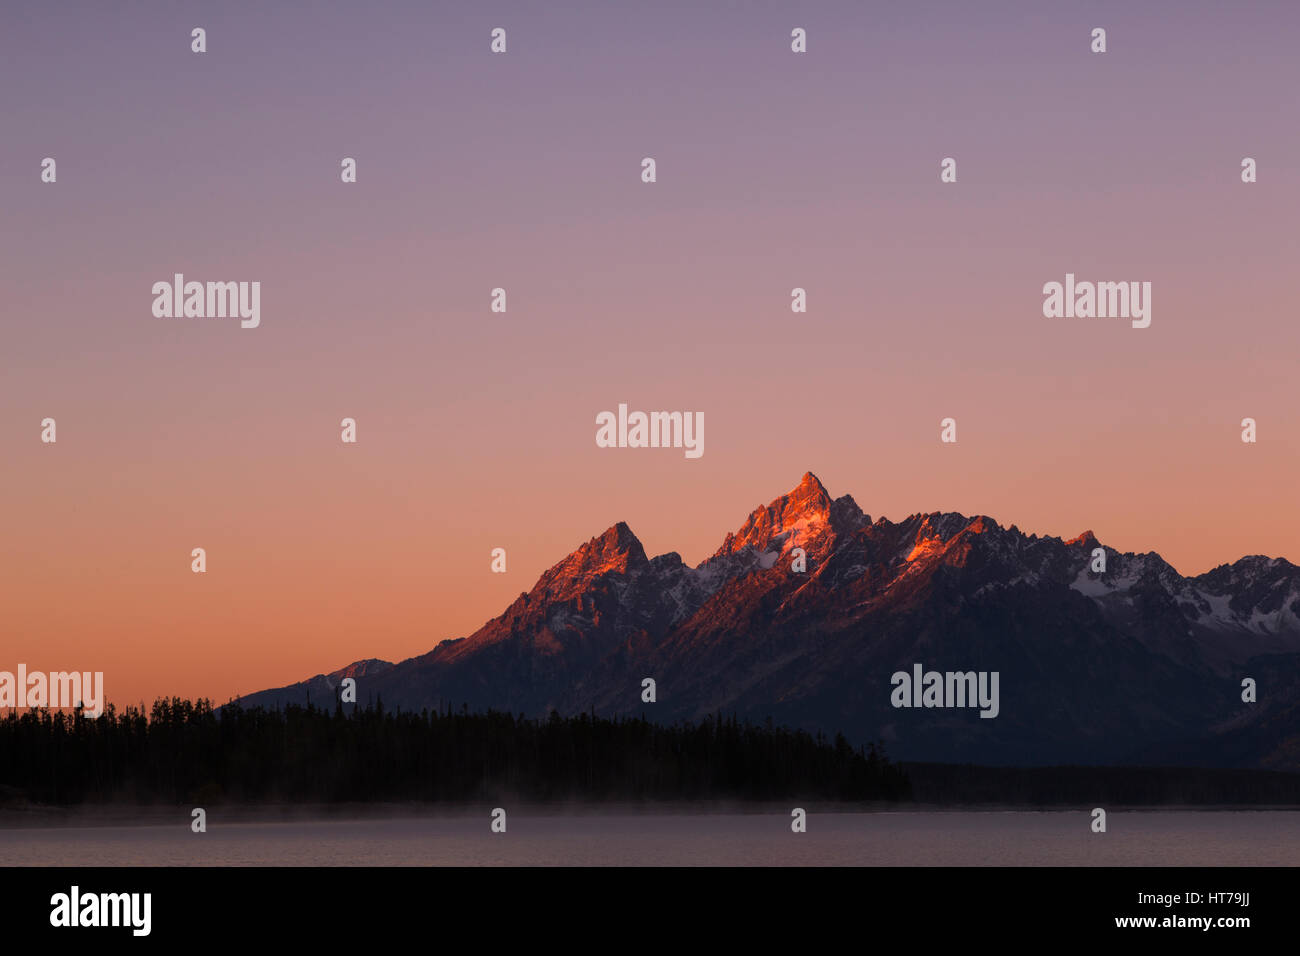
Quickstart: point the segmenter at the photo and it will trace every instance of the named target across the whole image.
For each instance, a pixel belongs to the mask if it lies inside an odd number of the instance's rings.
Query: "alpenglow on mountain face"
[[[245,697],[243,706],[310,702],[331,707],[341,678],[354,676],[361,704],[380,697],[386,709],[494,709],[539,716],[549,713],[643,714],[662,723],[720,711],[845,735],[854,743],[881,739],[897,759],[1030,765],[1073,762],[1254,766],[1300,770],[1300,569],[1285,560],[1251,556],[1196,577],[1182,577],[1157,554],[1117,553],[1087,532],[1070,540],[1026,534],[984,516],[936,513],[873,522],[848,495],[834,500],[811,472],[791,492],[756,510],[713,556],[691,568],[674,552],[649,559],[634,533],[621,521],[573,552],[476,633],[395,665],[371,659],[306,682]],[[981,719],[977,710],[891,707],[891,675],[920,663],[928,671],[999,672],[1001,701],[996,719]],[[657,702],[641,702],[642,679],[656,681]],[[1242,679],[1257,682],[1257,702],[1242,702]],[[1105,549],[1106,572],[1092,573],[1095,548]],[[797,547],[806,553],[806,572],[792,571]]]

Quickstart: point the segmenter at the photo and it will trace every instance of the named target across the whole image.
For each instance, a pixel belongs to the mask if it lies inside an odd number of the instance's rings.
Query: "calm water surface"
[[[789,816],[762,814],[529,815],[520,810],[508,816],[508,833],[491,834],[488,815],[225,824],[211,813],[206,834],[191,833],[188,818],[177,825],[0,829],[0,859],[11,865],[354,865],[457,866],[528,865],[917,865],[921,866],[1040,865],[1300,865],[1300,811],[1119,811],[1109,814],[1107,834],[1092,834],[1088,812],[940,812],[812,813],[806,834],[791,833]]]

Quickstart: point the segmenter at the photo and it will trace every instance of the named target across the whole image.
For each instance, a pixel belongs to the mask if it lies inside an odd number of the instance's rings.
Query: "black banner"
[[[11,868],[0,906],[7,941],[33,937],[80,946],[116,939],[133,945],[235,943],[388,945],[402,939],[424,939],[434,946],[541,942],[665,946],[748,943],[767,948],[784,937],[809,944],[834,929],[864,944],[910,935],[920,950],[940,941],[975,943],[1100,939],[1169,946],[1207,938],[1226,947],[1295,933],[1293,868],[622,868],[612,871],[577,868],[230,868],[50,868]]]

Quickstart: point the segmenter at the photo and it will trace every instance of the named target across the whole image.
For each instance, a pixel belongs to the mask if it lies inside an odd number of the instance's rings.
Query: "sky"
[[[0,669],[104,671],[108,698],[120,705],[172,694],[223,701],[373,657],[398,661],[474,631],[579,544],[626,520],[651,555],[675,550],[692,565],[809,470],[875,518],[954,510],[1065,538],[1089,528],[1118,551],[1158,551],[1185,575],[1257,553],[1300,561],[1295,292],[1300,7],[1283,3],[703,3],[325,3],[7,4],[0,13],[0,291],[4,300],[0,378]],[[1043,285],[1069,273],[1081,280],[1152,282],[1152,323],[1043,317]],[[196,281],[260,281],[262,322],[153,316],[151,287],[179,272]],[[703,412],[706,450],[597,448],[595,416],[618,408]],[[492,28],[507,29],[507,53],[489,52]],[[358,442],[340,442],[341,418],[356,418]],[[808,313],[791,313],[792,288],[807,289]],[[1258,161],[1258,183],[1241,182],[1242,157]],[[792,28],[807,29],[807,53],[790,52]],[[357,183],[340,182],[342,158],[357,159]],[[507,549],[507,573],[490,572],[492,548]],[[1107,29],[1107,52],[1090,52],[1092,28]],[[957,182],[940,183],[942,158],[957,160]],[[190,51],[193,27],[207,30],[207,53]],[[1258,442],[1241,442],[1242,418],[1257,420]],[[507,313],[489,311],[495,287],[507,289]],[[944,417],[957,420],[957,442],[939,441]],[[57,443],[40,441],[43,418],[57,420]],[[641,182],[642,158],[656,159],[657,182]],[[193,548],[206,549],[207,572],[191,573]],[[43,158],[57,160],[57,182],[41,182]]]

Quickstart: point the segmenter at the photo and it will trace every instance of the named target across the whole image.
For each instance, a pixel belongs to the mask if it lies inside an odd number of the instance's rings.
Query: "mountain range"
[[[533,716],[559,713],[642,714],[665,723],[720,712],[844,735],[853,743],[881,741],[894,759],[1029,766],[1071,763],[1254,767],[1300,771],[1300,568],[1283,559],[1249,556],[1195,577],[1183,577],[1156,553],[1119,553],[1086,532],[1070,539],[1027,534],[986,517],[937,512],[874,522],[848,495],[833,499],[810,472],[790,492],[755,510],[710,558],[691,568],[674,552],[650,558],[627,524],[617,523],[542,574],[534,587],[468,637],[444,641],[425,654],[395,664],[374,659],[241,699],[244,706],[311,702],[331,708],[342,678],[356,678],[359,701],[381,700],[386,709],[494,708]],[[997,718],[983,720],[976,709],[896,708],[891,703],[891,675],[920,663],[927,671],[998,672],[1001,699]],[[655,680],[655,702],[642,701],[643,679]],[[1243,701],[1244,679],[1256,681],[1256,701]],[[1105,571],[1092,570],[1104,553]]]

